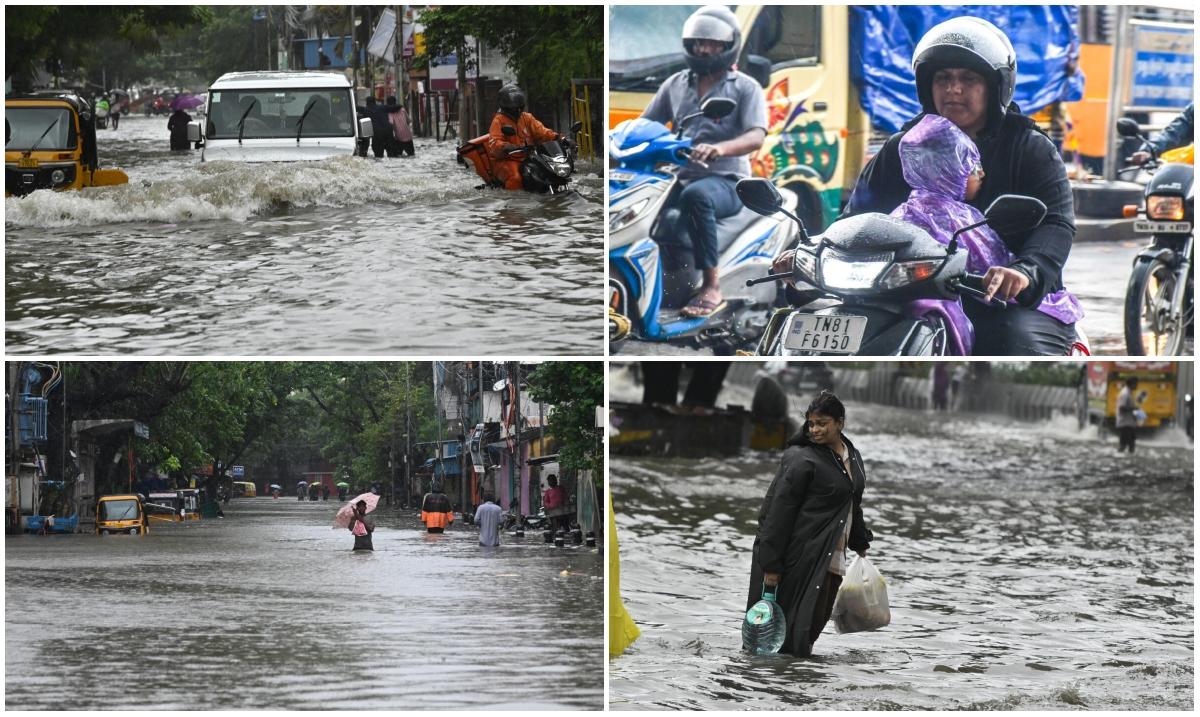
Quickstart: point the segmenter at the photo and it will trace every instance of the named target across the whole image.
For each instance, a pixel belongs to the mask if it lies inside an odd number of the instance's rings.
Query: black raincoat
[[[764,572],[782,573],[776,597],[786,616],[788,637],[780,651],[804,657],[811,655],[812,647],[809,636],[820,588],[828,572],[834,549],[852,503],[853,507],[848,547],[855,551],[866,550],[874,536],[864,523],[861,502],[865,486],[865,472],[860,454],[848,438],[842,437],[848,448],[853,481],[848,480],[840,460],[830,447],[810,442],[805,429],[791,439],[782,457],[779,471],[768,490],[759,514],[759,528],[754,544],[747,610],[762,597]]]

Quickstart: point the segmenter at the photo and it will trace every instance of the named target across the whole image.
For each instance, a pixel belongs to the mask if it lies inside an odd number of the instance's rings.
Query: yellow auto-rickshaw
[[[1089,361],[1080,388],[1080,428],[1088,423],[1097,424],[1101,430],[1115,430],[1118,396],[1126,380],[1132,378],[1137,379],[1137,388],[1133,396],[1138,407],[1145,415],[1139,426],[1139,430],[1148,431],[1175,424],[1177,397],[1177,363],[1168,361]]]
[[[94,109],[88,102],[74,93],[56,91],[5,98],[6,137],[5,160],[6,196],[22,196],[39,189],[68,190],[128,183],[128,177],[121,169],[103,169],[99,167]]]
[[[142,535],[149,532],[148,523],[141,496],[134,494],[103,495],[99,500],[96,512],[96,534],[125,533]]]
[[[234,481],[232,484],[232,497],[256,497],[256,486],[253,482],[245,481]]]

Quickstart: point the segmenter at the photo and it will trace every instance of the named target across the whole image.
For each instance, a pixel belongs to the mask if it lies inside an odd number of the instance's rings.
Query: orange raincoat
[[[449,499],[442,492],[430,492],[423,497],[420,519],[425,523],[427,529],[436,529],[443,530],[453,522],[454,516]]]
[[[488,153],[494,159],[492,166],[497,179],[503,183],[506,189],[519,190],[523,188],[519,167],[523,155],[519,153],[511,156],[505,154],[504,146],[507,144],[520,146],[551,141],[559,137],[558,133],[546,127],[531,114],[524,111],[515,122],[502,112],[497,112],[494,116],[488,136]],[[505,136],[501,128],[505,125],[513,126],[518,134],[513,137]]]

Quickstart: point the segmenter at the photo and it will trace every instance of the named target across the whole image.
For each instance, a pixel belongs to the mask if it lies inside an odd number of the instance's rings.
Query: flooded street
[[[10,536],[6,538],[5,709],[109,710],[150,709],[603,709],[602,562],[595,549],[546,546],[538,535],[520,540],[506,536],[500,549],[481,549],[474,528],[457,526],[445,535],[428,536],[410,513],[378,511],[373,553],[352,553],[350,533],[328,527],[339,504],[259,497],[235,499],[225,508],[226,518],[177,525],[153,524],[150,536]]]
[[[417,138],[415,158],[374,160],[349,157],[293,164],[200,163],[199,152],[170,153],[165,118],[124,117],[118,130],[98,130],[101,165],[125,169],[130,184],[63,193],[40,191],[22,199],[6,198],[6,344],[13,353],[58,352],[155,355],[343,354],[436,353],[483,346],[494,352],[593,354],[600,344],[602,325],[596,313],[603,281],[603,187],[598,163],[581,163],[574,193],[554,197],[476,189],[478,177],[455,163],[454,143]]]
[[[1077,432],[1074,417],[1027,423],[1000,417],[927,413],[847,401],[846,433],[860,450],[866,465],[865,519],[875,536],[869,555],[887,581],[893,622],[881,631],[840,635],[828,624],[811,659],[743,654],[739,635],[759,506],[779,464],[777,452],[750,452],[733,459],[614,458],[610,478],[621,545],[621,587],[627,608],[643,632],[626,654],[610,661],[610,703],[613,709],[973,709],[1038,709],[1191,710],[1194,705],[1194,508],[1193,445],[1177,430],[1138,442],[1136,458],[1117,454],[1115,437],[1097,441],[1095,428]],[[640,392],[622,372],[611,381],[613,400],[640,400]],[[748,389],[728,388],[717,403],[751,405]],[[792,415],[802,407],[793,396]]]

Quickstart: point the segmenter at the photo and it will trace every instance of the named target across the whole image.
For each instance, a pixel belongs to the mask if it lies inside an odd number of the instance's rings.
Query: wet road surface
[[[472,344],[500,352],[576,354],[597,352],[602,345],[603,187],[598,164],[581,164],[576,193],[553,197],[476,189],[478,177],[455,163],[454,142],[416,139],[416,157],[378,160],[343,157],[317,162],[274,164],[200,163],[199,152],[170,153],[165,118],[124,117],[118,130],[99,130],[101,166],[123,168],[131,179],[127,185],[63,193],[43,192],[5,200],[6,270],[6,344],[11,352],[74,352],[151,355],[370,354],[459,351]]]
[[[621,544],[621,587],[627,606],[643,634],[623,656],[610,661],[610,703],[613,709],[1106,709],[1131,710],[1194,708],[1194,511],[1193,446],[1178,430],[1140,442],[1136,458],[1117,454],[1113,437],[1099,443],[1094,428],[1079,433],[1074,418],[1026,424],[995,417],[936,415],[882,406],[849,403],[846,431],[863,453],[868,477],[863,513],[875,536],[869,556],[888,582],[893,624],[878,632],[838,635],[829,624],[808,660],[782,656],[752,657],[741,652],[739,626],[745,608],[750,552],[762,498],[778,466],[778,454],[762,452],[724,460],[613,458],[610,478]],[[640,392],[618,373],[613,398],[639,401]],[[727,389],[719,403],[751,403],[735,389]]]
[[[481,549],[474,528],[455,528],[441,536],[428,536],[410,514],[379,512],[373,553],[352,553],[353,536],[329,527],[338,504],[262,498],[233,499],[224,518],[179,525],[154,523],[148,536],[8,536],[5,541],[5,709],[111,710],[124,709],[603,709],[602,563],[595,549],[545,546],[540,537],[510,538],[498,549]]]

